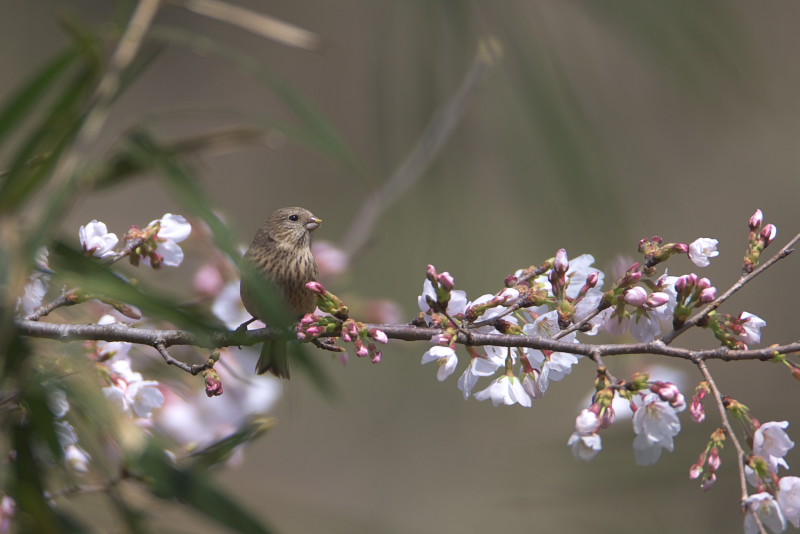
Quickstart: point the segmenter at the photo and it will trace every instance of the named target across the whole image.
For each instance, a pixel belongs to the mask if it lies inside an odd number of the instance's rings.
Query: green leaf
[[[8,481],[9,494],[14,498],[17,508],[15,523],[20,533],[55,534],[66,532],[86,532],[85,528],[63,512],[54,510],[48,501],[45,491],[45,482],[49,466],[45,466],[39,453],[45,445],[57,459],[63,455],[54,427],[54,418],[47,402],[47,393],[43,385],[45,378],[33,366],[32,360],[33,356],[26,341],[18,336],[9,345],[8,351],[4,354],[6,369],[12,372],[3,376],[8,379],[15,379],[19,390],[20,403],[24,411],[10,430],[11,449],[15,451],[14,461],[10,462]]]
[[[327,157],[344,164],[355,171],[363,179],[368,176],[359,160],[337,131],[309,101],[301,96],[300,92],[268,69],[260,62],[240,49],[209,38],[174,28],[154,27],[150,35],[154,38],[188,47],[200,54],[217,57],[250,74],[270,88],[309,131],[308,142]]]
[[[9,96],[0,108],[0,144],[2,144],[13,129],[22,123],[35,108],[56,85],[59,79],[64,75],[80,56],[77,47],[71,47],[53,58],[26,83]]]
[[[188,469],[175,466],[166,456],[163,449],[151,441],[141,456],[132,462],[131,471],[146,483],[153,495],[162,499],[182,502],[215,521],[237,532],[245,534],[268,534],[274,531],[232,499],[209,477],[205,469]]]
[[[148,134],[142,131],[135,131],[130,134],[126,145],[132,162],[140,167],[154,169],[161,174],[177,199],[193,214],[201,218],[209,227],[214,238],[215,244],[231,258],[236,263],[241,255],[236,247],[236,241],[230,229],[215,213],[212,204],[198,184],[191,170],[174,152],[161,146]]]
[[[153,317],[173,323],[178,327],[192,331],[201,336],[222,330],[218,321],[212,318],[205,318],[196,311],[178,306],[174,303],[179,299],[166,297],[162,290],[157,293],[132,284],[115,273],[97,260],[85,256],[78,251],[58,240],[51,246],[50,266],[69,283],[93,294],[118,300],[136,306]]]
[[[94,76],[91,70],[83,69],[72,78],[67,87],[63,89],[51,109],[16,153],[6,176],[0,185],[0,212],[5,212],[22,209],[26,200],[42,186],[50,176],[52,168],[62,152],[70,143],[79,127],[84,104],[94,86]]]
[[[183,463],[185,467],[194,470],[205,470],[216,466],[227,460],[234,453],[236,448],[259,437],[275,426],[278,421],[274,418],[255,418],[245,423],[234,433],[200,450],[193,451]]]

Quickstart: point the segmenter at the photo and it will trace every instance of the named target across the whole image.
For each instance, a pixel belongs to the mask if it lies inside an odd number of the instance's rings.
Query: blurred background
[[[325,220],[315,239],[342,245],[363,203],[386,182],[415,145],[439,107],[451,100],[474,63],[481,40],[491,37],[503,51],[473,84],[453,131],[425,171],[382,212],[368,241],[331,289],[350,304],[388,298],[400,307],[403,321],[413,318],[428,262],[450,273],[471,298],[500,290],[505,275],[548,259],[561,246],[573,257],[588,251],[606,273],[623,257],[634,258],[638,239],[655,235],[686,244],[700,236],[720,239],[720,256],[702,273],[723,290],[738,277],[747,237],[747,220],[758,207],[780,231],[773,252],[799,230],[800,65],[798,61],[800,4],[793,2],[592,1],[544,2],[417,1],[271,2],[240,0],[236,2],[317,33],[323,44],[314,52],[287,47],[176,7],[166,7],[156,19],[156,34],[168,47],[116,105],[96,152],[101,155],[127,128],[144,123],[164,141],[238,124],[286,124],[295,119],[271,84],[219,57],[178,43],[185,32],[241,49],[330,123],[346,148],[320,148],[293,138],[277,126],[267,141],[194,158],[196,174],[244,245],[272,209],[301,204]],[[530,408],[497,408],[460,396],[455,375],[439,384],[433,368],[419,366],[426,343],[389,343],[379,366],[354,357],[347,367],[319,353],[339,392],[332,400],[320,395],[302,375],[282,385],[283,397],[274,409],[279,425],[249,448],[241,465],[219,473],[218,482],[284,533],[428,533],[523,529],[539,532],[726,532],[741,529],[733,449],[724,451],[719,482],[705,494],[687,474],[719,420],[710,410],[707,422],[696,426],[684,413],[675,451],[648,468],[634,466],[630,421],[621,421],[603,434],[603,452],[589,464],[574,459],[565,444],[593,383],[593,365],[585,362]],[[58,22],[65,16],[102,26],[115,17],[119,6],[106,0],[45,1],[5,3],[0,23],[1,97],[8,93],[68,41]],[[77,241],[78,226],[96,218],[118,233],[180,209],[157,180],[145,177],[83,198],[63,223],[62,234]],[[722,391],[748,405],[760,421],[791,419],[800,396],[797,384],[781,365],[711,362]],[[782,262],[728,302],[723,312],[751,311],[768,321],[763,334],[769,344],[797,340],[797,258]],[[185,265],[171,272],[139,273],[146,282],[191,291],[191,277],[208,255],[203,240],[189,240]],[[683,392],[689,397],[700,375],[686,362],[623,355],[606,362],[618,377],[659,362],[683,373]],[[165,531],[216,532],[215,527],[174,508],[161,506],[150,511]],[[692,335],[680,342],[693,347],[715,346],[710,335]],[[698,270],[683,257],[670,263],[671,275]]]

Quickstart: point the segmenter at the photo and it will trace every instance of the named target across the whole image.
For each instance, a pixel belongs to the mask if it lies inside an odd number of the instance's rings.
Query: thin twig
[[[184,371],[193,375],[196,375],[205,370],[212,368],[213,364],[210,360],[203,364],[197,364],[191,365],[176,359],[169,354],[163,342],[158,342],[153,345],[168,365],[172,365]]]
[[[47,304],[41,306],[32,313],[25,317],[27,320],[36,321],[48,315],[58,308],[75,304],[74,294],[73,290],[64,289],[55,299]]]
[[[723,427],[728,437],[733,444],[736,451],[737,459],[737,468],[739,473],[741,502],[743,507],[748,495],[744,464],[745,452],[742,446],[734,432],[729,420],[722,396],[711,374],[708,369],[704,359],[698,358],[695,363],[708,384],[716,403]]]

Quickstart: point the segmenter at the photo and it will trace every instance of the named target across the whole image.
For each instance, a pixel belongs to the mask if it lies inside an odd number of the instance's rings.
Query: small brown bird
[[[317,280],[319,275],[317,264],[311,250],[311,232],[320,226],[322,221],[306,209],[298,207],[286,207],[278,210],[271,214],[257,232],[243,259],[244,267],[252,269],[254,274],[261,276],[277,290],[278,296],[282,297],[284,306],[294,319],[314,311],[316,304],[316,295],[305,287],[306,283]],[[268,371],[278,377],[288,379],[287,342],[282,339],[265,341],[255,372],[262,374]],[[240,291],[241,298],[246,309],[255,318],[266,322],[266,318],[275,316],[274,309],[258,298],[247,276],[243,276]]]

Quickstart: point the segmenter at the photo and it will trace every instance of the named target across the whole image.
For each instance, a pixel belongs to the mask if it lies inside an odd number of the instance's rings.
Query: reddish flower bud
[[[218,396],[223,394],[223,387],[217,371],[212,368],[207,370],[203,373],[205,381],[205,391],[208,397]]]

